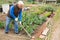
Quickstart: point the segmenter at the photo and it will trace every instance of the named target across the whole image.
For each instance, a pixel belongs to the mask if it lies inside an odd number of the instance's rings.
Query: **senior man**
[[[14,26],[15,28],[14,29],[16,34],[20,33],[18,31],[18,20],[21,25],[22,19],[22,11],[24,4],[22,1],[18,1],[16,4],[17,5],[12,5],[9,10],[6,18],[6,24],[5,33],[7,34],[9,31],[9,25],[12,19],[13,21],[14,19]]]

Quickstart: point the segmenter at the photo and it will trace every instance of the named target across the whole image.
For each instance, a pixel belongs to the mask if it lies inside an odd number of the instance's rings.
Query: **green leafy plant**
[[[30,34],[34,33],[34,30],[39,26],[37,25],[41,25],[46,21],[46,17],[44,15],[43,17],[39,16],[42,12],[40,13],[39,11],[41,11],[39,8],[37,9],[38,11],[34,12],[35,8],[34,8],[29,11],[24,11],[23,16],[22,23],[24,27],[25,29],[26,27],[26,29]],[[21,30],[21,29],[22,28],[18,29]],[[44,12],[44,11],[43,10],[43,12]]]
[[[46,17],[50,16],[51,14],[51,12],[47,12],[43,15]]]
[[[4,28],[4,23],[0,21],[0,28]]]
[[[18,29],[20,32],[22,30],[22,26],[20,25]]]
[[[27,26],[26,29],[30,34],[34,33],[34,31],[32,27],[33,26]]]
[[[45,9],[45,11],[51,12],[56,11],[54,10],[56,9],[51,6],[47,6]]]

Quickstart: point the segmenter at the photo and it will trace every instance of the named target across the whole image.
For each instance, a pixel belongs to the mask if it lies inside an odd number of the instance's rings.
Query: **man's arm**
[[[19,21],[22,21],[22,8],[19,13]]]
[[[14,14],[14,6],[11,6],[10,10],[10,14],[13,19],[17,18],[16,17]]]

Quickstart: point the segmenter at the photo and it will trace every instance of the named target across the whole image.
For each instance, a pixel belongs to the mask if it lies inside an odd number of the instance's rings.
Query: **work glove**
[[[18,21],[18,18],[15,18],[15,21]]]
[[[19,22],[20,24],[21,26],[21,21]]]

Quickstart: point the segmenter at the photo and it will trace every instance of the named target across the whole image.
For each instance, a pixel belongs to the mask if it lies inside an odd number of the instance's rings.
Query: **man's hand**
[[[18,21],[18,18],[15,18],[15,21]]]
[[[21,26],[21,21],[19,22],[20,24]]]

